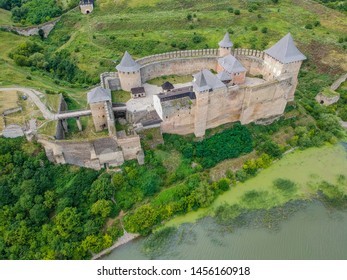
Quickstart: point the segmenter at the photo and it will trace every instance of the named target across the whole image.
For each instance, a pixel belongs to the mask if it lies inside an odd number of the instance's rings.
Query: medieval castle
[[[159,94],[153,94],[151,106],[143,107],[143,111],[155,111],[159,118],[161,131],[165,133],[184,134],[194,133],[196,137],[204,136],[206,130],[226,123],[239,121],[244,124],[256,121],[270,122],[283,113],[288,101],[292,101],[297,84],[297,78],[302,62],[306,57],[297,49],[290,32],[274,45],[265,51],[245,49],[234,49],[228,33],[224,37],[219,43],[219,49],[187,50],[154,55],[134,61],[130,54],[126,52],[117,68],[118,72],[107,73],[101,74],[101,84],[103,88],[114,90],[122,90],[135,92],[139,89],[145,92],[144,84],[149,80],[164,75],[183,75],[192,74],[192,82],[182,87],[172,88],[163,88]],[[128,109],[128,119],[137,122],[141,121],[141,111]],[[136,102],[141,103],[141,98]]]
[[[292,37],[289,33],[274,45],[265,51],[246,49],[234,49],[228,33],[224,37],[219,43],[219,49],[188,50],[171,52],[149,56],[135,61],[127,51],[116,68],[118,72],[109,72],[101,74],[101,85],[87,93],[89,109],[77,111],[68,111],[63,101],[57,115],[58,122],[56,139],[63,139],[67,127],[66,118],[75,118],[81,131],[80,116],[92,115],[95,131],[108,130],[109,137],[92,141],[73,143],[56,141],[43,143],[51,160],[58,163],[70,163],[97,169],[106,166],[117,166],[130,159],[137,159],[141,165],[144,161],[144,155],[137,132],[148,128],[159,127],[162,133],[185,134],[194,133],[196,137],[203,137],[206,130],[227,123],[239,121],[244,125],[251,122],[270,123],[283,114],[288,101],[294,100],[294,94],[298,82],[297,78],[302,62],[306,58],[296,47]],[[160,87],[146,83],[148,80],[165,75],[192,75],[192,82],[172,85],[168,81]],[[128,91],[132,98],[125,104],[112,103],[111,90],[121,90]],[[115,122],[117,117],[127,121],[131,128],[128,132],[115,130]]]

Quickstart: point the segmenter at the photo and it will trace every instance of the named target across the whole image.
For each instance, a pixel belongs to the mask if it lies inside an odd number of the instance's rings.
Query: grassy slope
[[[0,9],[0,25],[10,25],[12,24],[11,17],[11,12],[3,9]]]
[[[243,47],[254,47],[258,49],[268,48],[290,30],[300,48],[317,67],[323,72],[340,73],[347,70],[347,56],[341,44],[337,43],[339,38],[345,36],[344,32],[347,28],[347,18],[342,14],[311,1],[283,0],[277,5],[270,4],[264,5],[254,12],[249,12],[246,5],[247,1],[231,0],[212,1],[206,0],[197,1],[161,0],[142,1],[136,0],[127,1],[121,0],[98,0],[92,14],[86,16],[77,11],[65,14],[45,43],[55,50],[68,49],[81,68],[96,76],[105,71],[114,71],[114,66],[113,60],[119,60],[126,49],[137,58],[146,55],[176,50],[171,44],[185,42],[191,50],[206,47],[216,48],[218,42],[227,30],[235,32],[231,36],[233,41]],[[31,72],[29,68],[18,68],[8,56],[9,51],[22,42],[31,39],[8,33],[0,32],[0,86],[17,85],[34,87],[42,90],[47,89],[64,90],[79,102],[81,107],[85,106],[85,89],[78,89],[61,86],[57,86],[52,79],[39,73]],[[322,25],[311,30],[305,29],[305,24],[312,23],[318,19]],[[241,9],[241,15],[237,16],[226,11],[229,6]],[[202,36],[203,40],[197,44],[193,43],[192,38],[195,34]],[[259,30],[263,27],[267,27],[269,31],[266,35]],[[188,12],[195,16],[191,22],[187,20]],[[249,30],[252,25],[257,25],[258,31]],[[61,40],[68,35],[69,40]],[[27,80],[28,76],[32,76],[32,80]]]
[[[339,37],[343,36],[347,26],[347,18],[342,14],[313,2],[308,4],[301,1],[281,0],[281,4],[264,6],[253,12],[249,12],[246,6],[240,5],[240,1],[231,1],[231,6],[241,9],[241,16],[236,16],[227,12],[230,1],[219,1],[217,3],[205,0],[196,2],[192,1],[185,1],[186,4],[179,4],[183,1],[164,0],[160,1],[149,1],[151,6],[147,6],[139,1],[121,1],[99,0],[93,14],[87,17],[76,13],[65,17],[64,22],[52,35],[51,40],[55,41],[71,29],[71,39],[58,49],[67,49],[74,53],[82,68],[96,75],[105,70],[114,70],[112,59],[119,60],[126,49],[136,57],[178,49],[171,47],[171,43],[185,42],[189,48],[202,48],[206,46],[215,48],[225,32],[229,29],[233,30],[232,40],[244,47],[254,47],[261,49],[269,47],[290,30],[301,49],[311,57],[316,55],[312,41],[316,41],[325,47],[323,53],[327,64],[342,64],[337,57],[342,58],[343,51],[341,45],[337,43]],[[312,23],[319,20],[322,25],[311,30],[305,29],[306,23]],[[196,44],[191,42],[195,33],[204,37],[203,42]],[[191,22],[186,19],[188,13],[197,15]],[[265,35],[259,30],[263,27],[267,27],[270,31]],[[251,25],[257,25],[258,31],[249,30]],[[262,14],[262,18],[258,18],[258,14]],[[244,27],[248,27],[247,32]],[[78,47],[79,51],[75,52]]]

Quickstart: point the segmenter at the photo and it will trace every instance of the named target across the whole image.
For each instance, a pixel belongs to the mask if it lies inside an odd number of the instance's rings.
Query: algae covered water
[[[328,146],[299,151],[287,155],[282,159],[252,179],[240,184],[218,197],[210,207],[178,217],[169,222],[168,225],[177,227],[174,233],[169,235],[160,249],[149,254],[146,250],[146,239],[142,238],[131,242],[115,250],[103,259],[247,259],[347,259],[347,211],[328,210],[319,200],[296,205],[293,200],[306,199],[316,191],[316,185],[323,181],[335,184],[338,176],[347,176],[347,143],[334,146]],[[245,221],[244,225],[228,228],[218,224],[214,218],[204,216],[214,213],[215,208],[224,203],[233,204],[240,202],[244,193],[254,189],[260,189],[269,193],[274,199],[269,202],[279,203],[273,207],[281,209],[281,205],[286,203],[285,210],[278,211],[270,217],[276,222],[258,225],[257,221],[262,218],[262,209],[252,209],[251,214],[242,217]],[[298,190],[288,198],[273,191],[272,182],[278,178],[287,178],[295,182]],[[346,194],[347,190],[346,181],[339,186]],[[268,209],[270,204],[263,207]]]
[[[321,203],[315,202],[295,213],[287,220],[281,222],[278,231],[262,227],[246,227],[237,229],[231,232],[226,231],[218,227],[212,218],[203,219],[193,224],[187,224],[180,226],[163,252],[155,256],[150,256],[143,253],[144,239],[136,240],[115,250],[103,259],[147,259],[151,258],[158,259],[347,259],[347,212],[327,210]]]

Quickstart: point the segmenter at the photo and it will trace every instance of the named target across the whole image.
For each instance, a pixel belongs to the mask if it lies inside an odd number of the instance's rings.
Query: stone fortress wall
[[[202,49],[198,50],[189,50],[175,51],[143,57],[135,61],[141,65],[141,81],[144,83],[151,79],[165,75],[186,75],[195,73],[203,69],[209,69],[216,70],[217,64],[216,60],[219,56],[219,49]],[[232,53],[249,71],[250,75],[260,75],[264,57],[264,52],[256,50],[239,48],[233,50]],[[120,80],[118,72],[105,72],[100,75],[101,87],[113,90],[120,90],[121,88]]]
[[[159,97],[154,95],[153,105],[162,122],[161,127],[162,132],[180,134],[186,134],[193,133],[198,137],[204,136],[206,129],[215,127],[226,123],[239,121],[243,124],[258,121],[268,123],[283,114],[287,102],[293,100],[296,87],[298,74],[302,63],[306,58],[295,46],[293,39],[289,33],[269,49],[264,51],[242,48],[234,49],[227,32],[223,39],[219,44],[219,49],[187,50],[170,52],[148,56],[134,61],[127,51],[120,64],[116,67],[119,73],[106,73],[101,76],[101,85],[111,89],[122,89],[128,91],[133,88],[138,87],[150,80],[162,76],[195,74],[193,84],[195,96],[186,97],[172,96],[165,98],[165,93]],[[204,79],[196,80],[197,75],[202,75],[203,71],[210,79],[208,86]],[[240,82],[233,78],[240,76]],[[211,74],[218,72],[218,77]],[[231,80],[226,79],[231,73]],[[246,71],[248,77],[244,79]],[[218,82],[213,82],[214,77]],[[208,92],[204,88],[209,88]]]

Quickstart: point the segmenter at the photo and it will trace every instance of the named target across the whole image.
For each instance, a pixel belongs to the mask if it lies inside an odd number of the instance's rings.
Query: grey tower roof
[[[94,0],[80,0],[80,5],[94,4]]]
[[[194,79],[193,83],[193,87],[199,91],[213,90],[219,88],[225,87],[225,85],[217,78],[218,77],[209,71],[210,70],[205,69],[198,73],[194,75],[193,74]]]
[[[224,36],[223,40],[219,42],[219,46],[222,47],[226,48],[230,48],[234,45],[233,44],[230,39],[229,34],[227,31],[226,34]]]
[[[244,72],[247,71],[245,67],[232,55],[231,54],[224,57],[218,59],[218,63],[223,67],[225,71],[229,73],[229,74],[234,73]]]
[[[119,65],[115,66],[118,71],[125,72],[134,72],[139,70],[140,69],[140,65],[134,61],[134,60],[128,52],[126,51]]]
[[[111,101],[111,90],[109,89],[105,89],[101,87],[97,87],[88,92],[87,97],[88,104],[100,102],[107,101]]]
[[[230,74],[223,70],[224,71],[222,71],[216,75],[218,76],[217,77],[222,81],[230,81],[231,79],[231,78]]]
[[[268,49],[264,51],[267,54],[283,63],[289,63],[297,61],[301,61],[306,59],[306,56],[304,55],[298,50],[290,33],[289,33],[285,36],[274,45]]]

